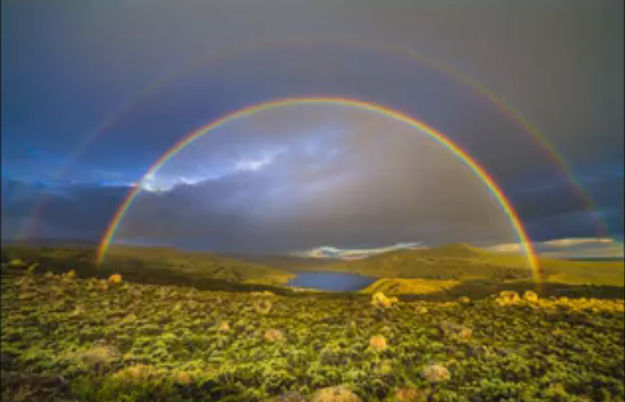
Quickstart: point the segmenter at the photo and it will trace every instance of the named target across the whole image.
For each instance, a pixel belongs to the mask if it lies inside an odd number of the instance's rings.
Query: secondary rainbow
[[[473,89],[478,94],[483,96],[507,116],[513,120],[538,143],[571,184],[573,190],[586,206],[587,210],[595,216],[597,227],[597,235],[606,236],[608,232],[606,224],[602,219],[595,214],[596,206],[592,198],[576,177],[573,171],[563,158],[539,130],[535,127],[517,110],[505,102],[486,86],[450,67],[415,51],[407,47],[373,42],[347,37],[324,36],[319,38],[292,38],[258,42],[243,46],[229,49],[223,53],[207,56],[200,55],[197,60],[193,60],[185,64],[177,71],[167,74],[144,88],[117,108],[103,121],[90,131],[67,158],[69,162],[54,175],[58,179],[62,178],[71,167],[75,158],[143,101],[149,98],[189,70],[226,60],[244,53],[272,46],[285,46],[320,43],[341,44],[405,57],[410,60],[422,63]],[[23,226],[18,237],[27,238],[34,231],[48,198],[42,197],[32,211],[29,218]]]
[[[303,98],[286,98],[269,101],[243,108],[230,113],[188,134],[160,157],[148,170],[141,180],[135,184],[119,207],[108,227],[100,243],[97,254],[97,264],[102,263],[119,224],[132,202],[140,192],[142,180],[147,176],[152,175],[166,162],[184,148],[195,140],[215,129],[236,119],[272,109],[297,105],[312,105],[316,104],[346,106],[381,114],[398,120],[430,136],[456,155],[487,187],[496,199],[517,233],[521,245],[535,280],[540,284],[542,276],[532,245],[520,220],[512,206],[496,183],[482,167],[464,151],[437,130],[414,118],[384,106],[355,99],[332,97],[307,97]]]

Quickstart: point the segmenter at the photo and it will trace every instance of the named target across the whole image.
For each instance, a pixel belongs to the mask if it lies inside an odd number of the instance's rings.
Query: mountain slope
[[[487,251],[463,244],[452,244],[434,248],[396,251],[382,254],[359,260],[344,261],[324,266],[324,270],[356,273],[370,276],[392,278],[463,279],[490,278],[526,278],[531,276],[524,255],[504,255]]]

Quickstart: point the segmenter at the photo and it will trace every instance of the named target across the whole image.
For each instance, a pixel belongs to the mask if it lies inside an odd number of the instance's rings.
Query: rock
[[[438,383],[450,380],[450,374],[447,368],[440,364],[433,364],[428,366],[427,366],[422,370],[421,374],[424,379],[429,382],[434,383]]]
[[[314,393],[312,397],[311,402],[361,402],[362,400],[348,388],[343,385],[338,386],[330,387],[320,389]]]
[[[370,338],[370,349],[376,352],[381,352],[387,349],[388,347],[387,342],[385,337],[380,335],[377,335]]]
[[[228,332],[230,329],[229,323],[227,321],[223,321],[219,324],[218,329],[218,331],[221,332]]]
[[[463,296],[458,299],[458,303],[466,305],[471,303],[471,299],[469,297]]]

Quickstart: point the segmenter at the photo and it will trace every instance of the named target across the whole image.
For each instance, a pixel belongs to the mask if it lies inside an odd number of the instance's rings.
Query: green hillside
[[[324,270],[356,273],[370,276],[388,278],[414,278],[466,280],[471,279],[501,277],[512,279],[530,278],[531,274],[526,267],[526,262],[524,257],[520,255],[505,255],[485,251],[465,244],[453,244],[435,248],[424,249],[395,251],[377,255],[365,259],[357,260],[343,261],[325,266]]]
[[[268,266],[281,270],[292,272],[311,270],[323,270],[332,264],[339,262],[341,261],[337,259],[306,257],[302,257],[287,255],[265,254],[253,254],[242,253],[238,254],[227,254],[230,256],[239,260],[245,261]]]
[[[535,282],[523,255],[501,254],[462,244],[453,244],[429,249],[395,251],[357,260],[345,261],[287,256],[242,254],[238,255],[222,255],[204,252],[189,252],[170,248],[115,246],[110,250],[104,263],[99,268],[95,268],[95,246],[89,245],[27,247],[23,245],[3,246],[3,262],[16,258],[28,263],[36,261],[55,272],[65,272],[73,268],[80,277],[106,277],[113,273],[121,273],[125,279],[139,283],[190,284],[201,289],[245,290],[251,287],[269,287],[275,291],[287,291],[285,285],[300,271],[331,271],[364,275],[379,279],[362,292],[382,291],[387,294],[403,294],[455,296],[465,294],[474,297],[483,297],[511,286],[520,290],[535,287]],[[558,291],[574,286],[595,296],[604,294],[605,290],[593,289],[587,290],[586,286],[605,287],[611,294],[623,289],[624,273],[622,260],[591,261],[563,260],[539,258],[546,288]]]
[[[604,285],[623,286],[625,280],[624,271],[624,260],[587,261],[577,260],[565,260],[540,258],[539,263],[544,272],[544,278],[545,282],[574,284],[587,284]]]
[[[200,287],[217,288],[228,287],[227,284],[254,284],[275,286],[283,284],[293,277],[292,274],[264,265],[213,253],[199,252],[189,252],[171,248],[118,246],[112,247],[100,267],[95,267],[95,247],[42,247],[8,246],[3,248],[3,260],[9,260],[17,258],[26,262],[37,261],[41,264],[59,272],[74,269],[79,276],[96,276],[105,277],[113,273],[119,273],[131,280],[147,283],[191,283]]]
[[[623,300],[569,299],[524,300],[503,306],[496,297],[466,303],[401,300],[388,308],[374,307],[369,296],[314,294],[284,296],[199,290],[184,286],[151,285],[125,282],[112,284],[102,279],[81,279],[69,274],[33,274],[25,270],[8,271],[2,274],[0,338],[2,342],[2,380],[0,389],[2,401],[147,401],[300,402],[499,401],[622,401],[624,397]]]
[[[528,268],[524,255],[497,253],[462,244],[453,244],[440,247],[425,249],[396,251],[382,254],[359,260],[342,261],[324,266],[322,270],[347,272],[383,278],[411,278],[465,280],[486,279],[509,280],[526,280],[532,278],[532,273]],[[624,278],[623,261],[582,261],[539,258],[539,265],[543,269],[545,281],[563,283],[609,285],[622,286]]]

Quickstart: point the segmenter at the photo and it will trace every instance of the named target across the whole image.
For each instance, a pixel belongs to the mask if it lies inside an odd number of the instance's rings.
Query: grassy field
[[[277,295],[204,291],[190,287],[121,283],[113,284],[101,279],[80,279],[71,274],[37,274],[5,267],[2,280],[2,400],[91,400],[114,401],[153,400],[171,401],[194,400],[255,401],[264,400],[301,401],[463,400],[470,401],[509,400],[544,401],[624,400],[623,301],[584,299],[546,299],[514,302],[505,306],[492,297],[477,301],[449,302],[401,301],[388,308],[374,307],[367,295]],[[342,395],[345,399],[329,399],[326,393]]]
[[[501,256],[460,245],[430,250],[401,251],[349,262],[326,261],[322,267],[309,260],[306,269],[370,274],[382,266],[378,281],[358,293],[303,292],[283,286],[296,270],[288,266],[301,260],[285,256],[281,266],[268,266],[276,257],[248,258],[156,248],[116,247],[101,268],[94,268],[94,248],[85,246],[26,247],[14,245],[2,249],[1,366],[2,401],[262,401],[266,402],[399,401],[623,401],[624,362],[623,261],[583,261],[541,260],[548,280],[543,286],[547,298],[510,299],[496,296],[505,289],[520,293],[537,288],[527,271],[518,266],[520,256]],[[122,281],[106,280],[112,273],[122,273]],[[400,295],[400,300],[386,299],[378,293]]]

